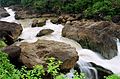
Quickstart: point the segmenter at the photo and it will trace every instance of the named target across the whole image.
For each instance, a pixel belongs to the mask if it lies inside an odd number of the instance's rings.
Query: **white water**
[[[18,38],[26,39],[24,41],[32,43],[33,42],[37,41],[37,39],[41,39],[52,40],[63,42],[69,44],[73,47],[75,47],[78,53],[79,57],[80,57],[78,62],[76,62],[80,64],[79,65],[83,64],[85,66],[86,62],[92,62],[105,68],[112,71],[113,73],[120,74],[120,66],[119,68],[120,64],[120,43],[118,40],[117,43],[119,51],[119,52],[118,56],[115,57],[110,60],[104,59],[99,55],[92,51],[88,49],[82,49],[80,45],[81,44],[79,44],[76,42],[70,39],[65,38],[61,36],[61,34],[62,28],[65,26],[63,26],[59,24],[60,25],[53,24],[48,20],[46,23],[46,25],[42,27],[37,27],[31,28],[28,23],[28,27],[27,28],[26,25],[22,24],[24,26],[22,27],[26,27],[26,28],[23,29],[22,35]],[[53,30],[56,31],[52,33],[52,34],[44,36],[37,38],[35,37],[38,32],[43,29],[48,29],[48,28]],[[6,21],[13,22],[17,22],[14,18],[14,12],[10,9],[6,8],[6,9],[10,14],[12,16],[10,16],[6,18],[1,19],[3,22],[3,20]],[[87,66],[88,69],[86,71],[90,70],[90,69],[94,70],[95,75],[97,73],[96,70],[92,69],[94,68],[92,67],[87,64],[88,68]],[[82,63],[81,60],[85,62],[85,63]],[[97,79],[97,77],[95,78]]]
[[[11,22],[16,22],[17,23],[17,21],[16,21],[14,15],[15,17],[15,13],[11,8],[10,10],[7,6],[5,9],[10,15],[10,16],[0,19],[0,21],[4,21]]]
[[[27,39],[23,41],[30,42],[34,42],[38,39],[54,40],[57,41],[63,42],[69,44],[73,47],[75,47],[80,57],[78,63],[81,59],[84,60],[86,62],[92,62],[103,67],[112,71],[113,73],[120,74],[120,66],[119,68],[120,64],[120,45],[119,41],[117,41],[117,45],[118,45],[119,52],[118,56],[115,57],[110,60],[104,59],[99,55],[96,53],[88,49],[82,49],[80,45],[76,42],[70,39],[65,38],[61,36],[61,32],[63,27],[62,25],[57,25],[53,24],[49,21],[47,21],[45,26],[42,27],[44,28],[39,27],[31,28],[32,27],[24,28],[22,35],[21,34],[20,38],[25,39]],[[39,30],[44,29],[48,29],[46,28],[53,29],[55,32],[50,35],[43,36],[38,38],[35,37],[39,31]]]

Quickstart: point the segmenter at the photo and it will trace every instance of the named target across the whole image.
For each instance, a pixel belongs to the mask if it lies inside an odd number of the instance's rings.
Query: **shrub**
[[[0,48],[7,46],[6,45],[4,41],[0,40]]]
[[[7,54],[5,54],[5,53],[0,51],[0,79],[20,79],[20,74],[19,70],[15,69],[14,65],[10,64],[10,61],[6,58],[8,58]]]
[[[104,78],[108,79],[120,79],[120,76],[113,74],[115,75],[111,75],[107,77]]]

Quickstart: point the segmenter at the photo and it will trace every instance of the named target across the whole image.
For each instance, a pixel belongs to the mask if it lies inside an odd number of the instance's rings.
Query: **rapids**
[[[57,25],[50,22],[50,20],[48,20],[46,21],[46,25],[45,25],[42,27],[33,27],[35,28],[30,27],[32,20],[32,19],[19,20],[15,20],[15,12],[8,8],[5,8],[10,15],[9,17],[4,18],[0,19],[2,21],[13,22],[20,23],[23,27],[23,31],[19,38],[24,39],[22,42],[27,42],[32,43],[38,40],[38,39],[53,40],[66,43],[71,45],[71,46],[76,48],[76,52],[77,51],[79,56],[79,60],[76,62],[79,64],[80,68],[80,70],[86,73],[88,77],[88,79],[93,79],[91,75],[92,75],[92,73],[90,70],[92,70],[95,72],[93,73],[95,76],[96,74],[95,79],[97,79],[97,72],[95,68],[93,68],[89,62],[92,62],[107,69],[112,71],[112,72],[116,74],[120,74],[120,66],[119,68],[120,64],[120,44],[119,40],[116,41],[118,48],[119,52],[118,50],[118,55],[110,60],[105,59],[101,56],[98,54],[88,49],[83,49],[80,44],[79,44],[73,40],[66,38],[62,37],[61,34],[62,29],[64,26],[60,24]],[[51,29],[55,31],[52,34],[40,37],[36,37],[37,33],[41,30],[43,29]],[[68,76],[70,74],[69,72]],[[71,71],[72,73],[72,70]]]

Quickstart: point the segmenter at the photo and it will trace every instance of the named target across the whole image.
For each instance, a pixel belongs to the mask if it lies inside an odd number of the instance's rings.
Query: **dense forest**
[[[120,0],[0,0],[0,5],[3,6],[8,6],[18,4],[23,6],[24,7],[31,7],[38,12],[45,13],[49,12],[54,13],[52,12],[60,14],[63,13],[78,13],[76,14],[80,13],[83,14],[83,18],[84,17],[90,18],[97,17],[101,18],[102,17],[109,20],[110,18],[111,20],[111,17],[115,15],[119,15],[120,13]]]

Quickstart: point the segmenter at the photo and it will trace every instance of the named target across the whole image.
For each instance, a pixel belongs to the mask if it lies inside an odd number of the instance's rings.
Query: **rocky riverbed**
[[[22,42],[19,46],[16,46],[14,42],[16,42],[16,41],[22,32],[26,28],[21,28],[23,27],[19,24],[0,21],[0,39],[4,39],[7,40],[8,47],[4,48],[3,51],[7,52],[11,59],[11,60],[14,64],[17,63],[21,63],[25,65],[30,68],[37,64],[45,64],[45,62],[44,60],[46,56],[52,56],[61,60],[63,63],[61,67],[61,69],[69,70],[75,66],[78,59],[83,58],[84,60],[84,57],[80,54],[90,52],[88,51],[86,52],[79,49],[79,53],[76,47],[76,49],[75,50],[74,46],[61,42],[56,41],[52,40],[38,40],[37,42],[33,43]],[[81,20],[81,15],[74,15],[76,14],[66,15],[67,14],[59,16],[56,18],[51,20],[51,24],[54,25],[53,23],[58,24],[63,24],[64,26],[64,28],[62,29],[62,36],[59,36],[56,36],[56,40],[57,39],[61,40],[61,38],[63,36],[64,37],[71,39],[72,39],[80,44],[83,48],[83,50],[85,49],[89,49],[93,51],[96,55],[99,53],[103,59],[114,59],[116,55],[117,56],[119,55],[118,48],[116,42],[117,38],[120,39],[120,25],[116,24],[112,22],[104,21],[99,21],[95,22],[94,20]],[[19,19],[23,19],[37,17],[41,17],[41,14],[37,15],[34,16],[34,15],[29,14],[29,12],[25,11],[25,16],[24,14],[24,10],[21,9],[23,8],[19,8],[19,9],[14,7],[14,10],[16,10],[16,16],[19,16]],[[106,68],[99,66],[101,65],[96,65],[96,63],[92,62],[94,67],[98,70],[98,75],[101,75],[100,79],[101,79],[106,75],[107,75],[114,73],[110,71]],[[45,28],[46,29],[39,30],[39,32],[35,35],[36,37],[38,33],[39,39],[42,35],[43,37],[48,35],[48,39],[50,35],[54,37],[56,30]],[[47,17],[49,20],[49,18],[54,15],[42,15],[42,17]],[[44,20],[43,23],[39,22],[35,24],[44,24],[40,26],[46,27],[43,25],[46,24]],[[39,26],[37,25],[34,27],[29,26],[29,28],[34,29]],[[19,41],[24,40],[26,39],[19,39]],[[61,29],[57,29],[57,31],[61,30]],[[49,26],[49,27],[53,27],[54,26]],[[58,35],[61,35],[61,31],[60,34]],[[100,74],[103,73],[104,71],[104,74]],[[18,61],[13,61],[16,60]],[[20,11],[20,15],[19,13]]]

